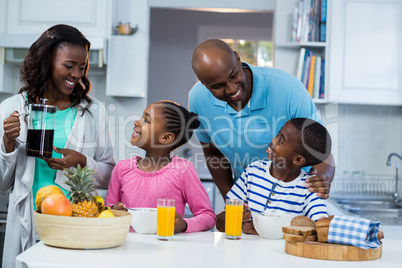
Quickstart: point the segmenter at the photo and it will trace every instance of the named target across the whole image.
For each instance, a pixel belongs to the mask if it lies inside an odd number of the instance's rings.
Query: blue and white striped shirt
[[[328,217],[327,209],[324,200],[320,198],[314,193],[310,193],[305,186],[305,179],[312,176],[302,170],[300,175],[291,182],[283,182],[271,176],[269,169],[272,161],[257,161],[250,164],[245,170],[227,194],[225,198],[236,199],[240,199],[249,205],[251,211],[272,213],[279,214],[288,214],[296,216],[302,215],[310,218],[315,221],[322,217]]]

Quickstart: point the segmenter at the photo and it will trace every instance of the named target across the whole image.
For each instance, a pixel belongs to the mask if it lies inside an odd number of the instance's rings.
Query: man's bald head
[[[227,43],[219,39],[209,39],[199,44],[195,49],[192,56],[191,63],[193,70],[197,76],[198,74],[199,65],[206,62],[207,61],[214,58],[218,55],[221,55],[226,53],[232,56],[234,52]]]

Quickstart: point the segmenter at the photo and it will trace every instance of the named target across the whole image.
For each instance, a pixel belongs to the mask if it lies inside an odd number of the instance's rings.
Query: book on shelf
[[[326,24],[327,6],[327,0],[321,0],[320,11],[320,36],[319,41],[322,42],[326,42]]]
[[[293,23],[292,27],[291,42],[297,42],[297,28],[298,18],[299,8],[297,7],[295,7],[293,13]]]
[[[321,66],[320,83],[319,97],[320,99],[324,99],[325,97],[325,59],[322,59]]]
[[[315,64],[314,82],[312,98],[314,99],[318,99],[319,98],[319,94],[321,83],[320,84],[321,74],[321,56],[317,56]]]
[[[309,77],[310,65],[312,53],[310,50],[306,49],[306,55],[305,60],[303,64],[303,68],[302,79],[301,81],[307,89]]]
[[[300,49],[299,60],[297,68],[296,76],[303,84],[310,95],[314,99],[324,99],[324,67],[325,61],[321,55],[313,55],[312,51],[304,47]]]
[[[305,60],[306,54],[306,50],[305,48],[301,48],[300,51],[298,64],[296,76],[300,81],[302,81],[303,65]]]
[[[325,42],[326,28],[327,2],[327,0],[300,0],[294,10],[292,16],[293,18],[291,36],[291,42]]]
[[[302,26],[301,41],[304,42],[308,42],[309,35],[310,29],[310,18],[311,4],[311,0],[302,0],[303,2],[303,7],[302,22]]]
[[[313,97],[313,93],[315,78],[315,74],[316,60],[317,56],[313,56],[315,55],[311,56],[311,57],[308,80],[307,86],[306,86],[309,93],[311,97]]]
[[[298,13],[298,17],[294,19],[298,20],[297,21],[296,37],[296,41],[299,42],[301,41],[302,21],[303,7],[303,1],[301,1],[299,2]]]

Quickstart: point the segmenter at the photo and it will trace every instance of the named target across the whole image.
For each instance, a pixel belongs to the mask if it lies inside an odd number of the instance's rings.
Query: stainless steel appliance
[[[1,193],[0,194],[0,267],[2,267],[2,261],[4,246],[5,231],[7,214],[8,200],[9,202],[8,195],[9,194]]]

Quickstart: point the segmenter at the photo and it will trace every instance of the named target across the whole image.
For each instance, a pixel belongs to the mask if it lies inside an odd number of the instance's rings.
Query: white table
[[[383,257],[377,260],[358,262],[346,262],[319,260],[303,258],[290,255],[284,252],[284,240],[269,240],[263,239],[258,236],[242,234],[242,239],[235,241],[225,239],[223,233],[215,232],[204,232],[175,235],[173,241],[158,241],[155,235],[143,235],[130,232],[126,240],[121,246],[107,249],[87,250],[76,250],[51,247],[45,245],[41,242],[37,244],[18,256],[16,267],[50,267],[54,268],[63,267],[94,267],[98,268],[141,267],[161,267],[165,268],[192,267],[220,267],[258,267],[310,267],[340,268],[350,268],[363,267],[368,268],[375,267],[392,268],[401,267],[402,257],[402,240],[383,239]]]

